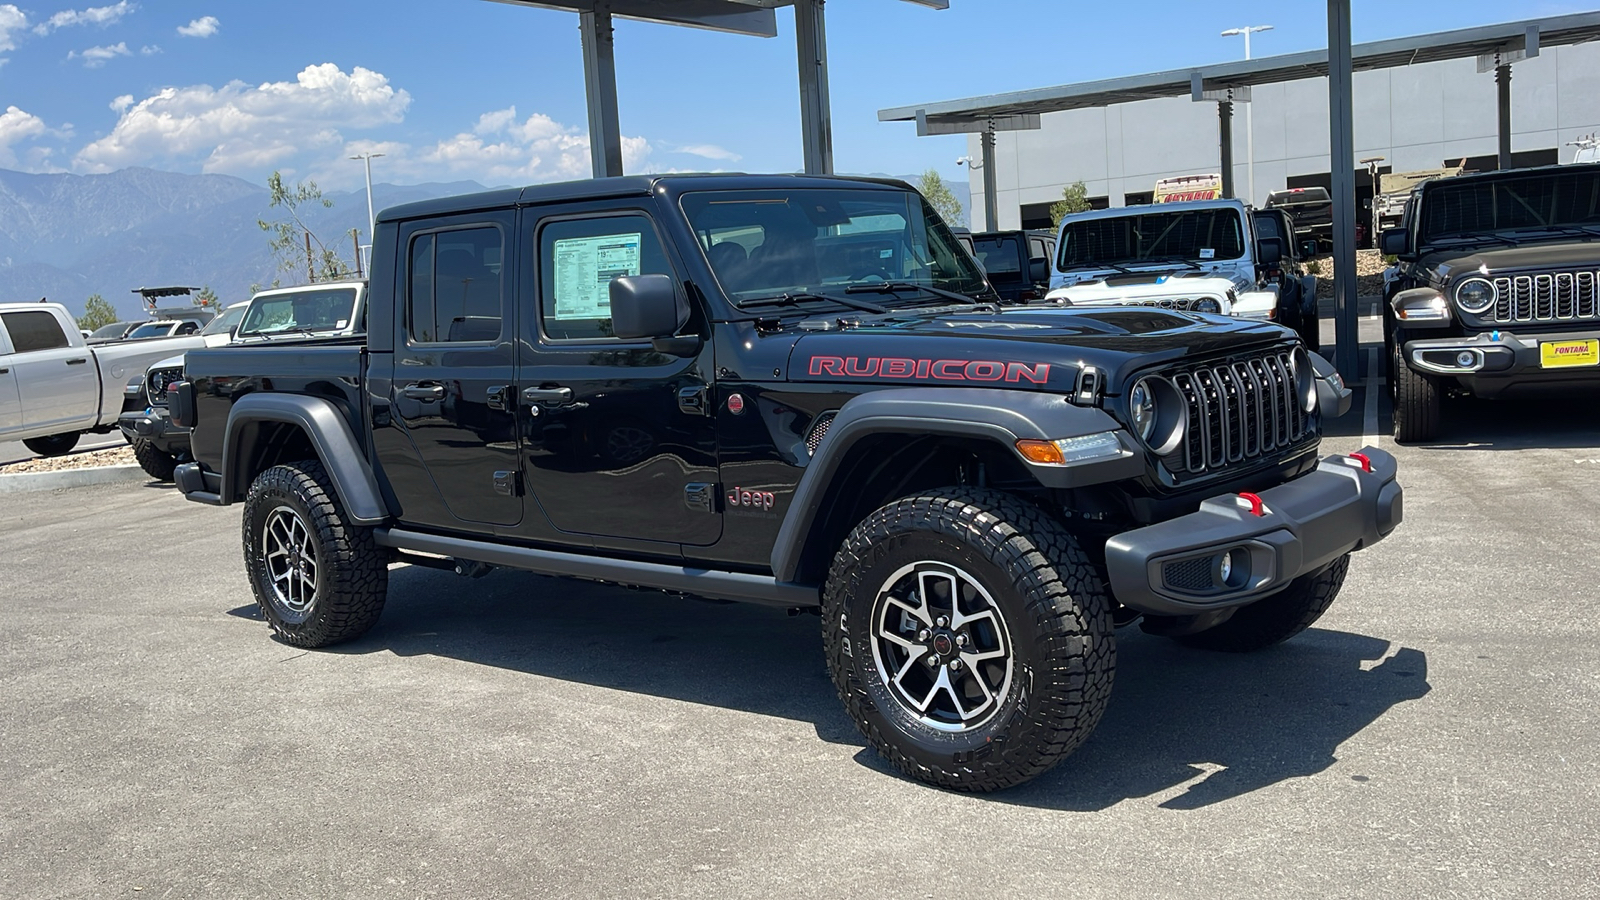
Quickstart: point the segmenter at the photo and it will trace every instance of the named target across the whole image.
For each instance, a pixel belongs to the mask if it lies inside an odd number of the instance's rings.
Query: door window
[[[482,226],[418,234],[412,239],[408,260],[407,326],[412,343],[492,342],[500,338],[502,330],[505,256],[503,234],[498,227]]]
[[[42,311],[23,311],[0,314],[16,353],[21,353],[69,347],[70,343],[53,314]]]
[[[560,220],[545,225],[540,231],[541,319],[544,336],[552,340],[613,340],[609,293],[610,282],[618,277],[646,274],[674,274],[650,219],[640,213],[591,218]]]

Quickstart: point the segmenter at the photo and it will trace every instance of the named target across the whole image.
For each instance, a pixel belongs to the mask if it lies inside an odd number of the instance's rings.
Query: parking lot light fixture
[[[1253,103],[1246,103],[1247,131],[1247,177],[1248,201],[1252,206],[1255,202],[1255,189],[1253,163]],[[1221,36],[1235,36],[1242,35],[1244,39],[1244,59],[1251,60],[1250,38],[1252,33],[1273,30],[1275,26],[1268,24],[1229,29],[1221,32]]]

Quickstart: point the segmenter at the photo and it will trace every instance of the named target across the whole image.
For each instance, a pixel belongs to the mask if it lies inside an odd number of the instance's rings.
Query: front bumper
[[[169,454],[176,456],[187,455],[190,448],[190,429],[174,425],[166,408],[153,407],[139,411],[123,413],[118,419],[118,425],[128,442],[144,441]]]
[[[1554,387],[1573,384],[1600,385],[1600,365],[1545,367],[1540,344],[1562,341],[1600,340],[1600,328],[1591,328],[1521,336],[1507,330],[1464,336],[1407,340],[1403,346],[1405,364],[1413,370],[1434,376],[1451,377],[1478,397],[1491,398],[1514,388]]]
[[[1370,446],[1360,451],[1370,463],[1370,472],[1354,457],[1328,456],[1309,474],[1259,493],[1261,508],[1258,516],[1240,495],[1225,495],[1204,501],[1197,512],[1114,536],[1106,544],[1106,564],[1112,593],[1122,605],[1152,615],[1185,616],[1245,605],[1278,591],[1295,578],[1319,569],[1346,553],[1373,545],[1393,531],[1403,517],[1402,489],[1396,480],[1397,466],[1393,455]],[[1224,578],[1221,561],[1225,553],[1230,564]]]

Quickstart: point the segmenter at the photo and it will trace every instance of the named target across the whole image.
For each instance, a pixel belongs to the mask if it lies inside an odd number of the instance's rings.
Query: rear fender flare
[[[247,460],[248,448],[240,436],[248,424],[266,422],[284,423],[298,426],[308,437],[329,474],[348,518],[356,524],[373,525],[383,523],[389,516],[362,448],[342,413],[328,399],[296,394],[252,393],[236,401],[230,410],[223,445],[223,468],[220,495],[225,503],[231,502],[247,485],[238,484],[238,474]]]
[[[771,565],[778,582],[791,582],[801,567],[812,531],[839,470],[854,445],[867,436],[884,434],[937,435],[988,440],[1004,446],[1046,488],[1069,488],[1139,477],[1145,470],[1144,452],[1105,410],[1072,405],[1063,395],[1013,390],[920,387],[876,391],[853,398],[840,409],[802,475],[772,550]],[[1053,440],[1115,431],[1123,450],[1115,457],[1074,466],[1044,466],[1026,461],[1014,446],[1021,439]]]

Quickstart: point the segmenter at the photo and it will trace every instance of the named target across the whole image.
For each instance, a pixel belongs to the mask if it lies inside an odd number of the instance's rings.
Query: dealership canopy
[[[805,172],[825,175],[833,172],[825,31],[824,0],[492,0],[512,5],[560,10],[579,13],[593,170],[596,178],[623,174],[613,49],[612,16],[660,24],[686,26],[759,37],[776,37],[776,9],[793,5],[795,14]],[[945,10],[950,0],[905,0],[926,7]]]

